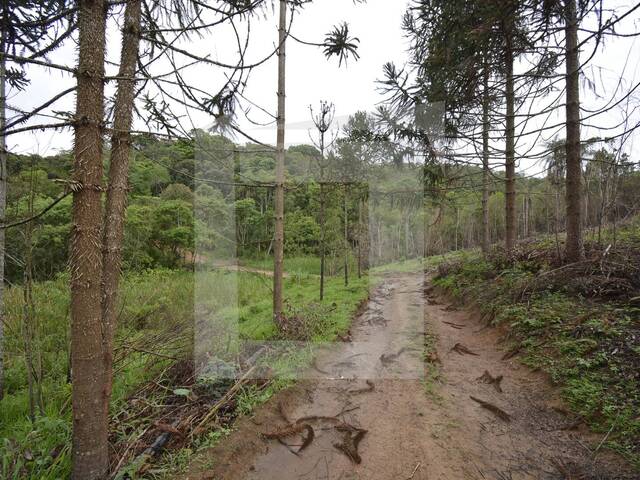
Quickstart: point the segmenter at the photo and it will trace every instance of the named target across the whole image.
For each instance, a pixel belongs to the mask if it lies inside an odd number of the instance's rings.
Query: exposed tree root
[[[476,380],[486,384],[490,384],[500,393],[502,393],[501,382],[503,379],[503,375],[499,375],[494,378],[486,369],[482,376],[478,377]]]
[[[382,364],[386,366],[387,365],[394,362],[398,359],[400,355],[409,349],[408,347],[404,347],[396,353],[394,354],[383,354],[380,356],[380,360]]]
[[[286,438],[298,435],[302,435],[303,443],[296,452],[300,452],[309,446],[312,442],[315,436],[313,428],[310,425],[303,423],[288,426],[273,432],[268,432],[262,433],[262,436],[267,439],[274,439],[282,442]],[[306,437],[302,434],[306,432]]]
[[[478,354],[472,351],[462,344],[460,343],[456,343],[451,349],[450,351],[454,351],[461,355],[466,355],[464,354],[478,356]]]
[[[358,451],[358,445],[368,430],[350,428],[345,431],[342,443],[334,443],[333,446],[344,453],[350,460],[357,464],[360,464],[362,460]],[[336,427],[337,430],[344,431],[344,428]]]
[[[464,328],[464,325],[454,323],[446,321],[443,321],[443,323],[448,325],[456,329],[460,329]]]
[[[472,396],[470,396],[471,399],[479,404],[484,408],[488,410],[502,420],[506,422],[511,422],[511,416],[504,411],[498,407],[490,403]]]
[[[317,360],[318,359],[314,358],[311,365],[313,369],[320,373],[327,375],[329,374],[329,372],[320,368],[317,364]]]
[[[510,350],[503,355],[502,360],[508,360],[514,357],[520,352],[521,348],[522,347],[518,346]]]
[[[366,380],[367,387],[362,388],[348,391],[348,393],[352,394],[356,394],[367,393],[372,392],[375,388],[375,387],[374,383],[370,380]]]

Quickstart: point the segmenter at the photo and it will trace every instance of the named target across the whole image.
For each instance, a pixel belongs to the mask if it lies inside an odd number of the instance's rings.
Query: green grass
[[[116,411],[135,388],[153,378],[171,362],[145,353],[151,350],[184,359],[190,355],[194,309],[194,293],[200,306],[218,312],[230,322],[236,322],[241,338],[257,340],[277,339],[278,332],[272,318],[272,280],[268,277],[251,273],[216,271],[194,274],[186,271],[156,270],[128,275],[123,280],[120,311],[115,355],[117,359],[112,411]],[[33,285],[38,327],[38,341],[35,349],[42,354],[43,375],[42,384],[45,412],[32,423],[29,418],[28,397],[22,328],[23,293],[21,287],[12,287],[6,290],[6,334],[5,341],[6,395],[0,402],[0,478],[15,479],[19,478],[50,479],[68,478],[70,469],[70,386],[66,382],[68,368],[69,310],[68,276],[61,276],[57,279]],[[319,281],[317,276],[300,273],[285,279],[285,299],[288,312],[306,316],[321,311],[313,341],[329,341],[348,329],[353,315],[369,290],[368,278],[351,278],[349,287],[344,287],[342,277],[327,277],[324,303],[320,304],[318,299]],[[245,391],[242,396],[241,411],[246,413],[265,401],[276,391],[290,384],[292,380],[285,375],[262,392]],[[279,359],[282,372],[310,360],[309,352],[302,351],[291,357]],[[311,264],[306,258],[299,265]]]
[[[285,260],[285,272],[303,274],[319,274],[320,268],[320,261],[319,257],[313,256],[297,256],[293,257],[287,257]],[[252,258],[241,258],[239,261],[242,266],[244,266],[260,270],[273,271],[274,265],[274,261],[272,256],[264,256],[266,257]]]
[[[452,252],[444,254],[431,256],[424,258],[418,258],[399,261],[373,267],[370,271],[370,274],[375,275],[381,275],[393,273],[410,273],[419,272],[422,270],[429,270],[434,268],[445,261],[458,260],[469,254],[469,250]]]
[[[29,418],[28,395],[22,336],[22,288],[12,287],[6,290],[6,330],[5,343],[6,393],[0,404],[0,478],[15,479],[19,478],[50,479],[68,478],[70,469],[70,386],[66,383],[69,353],[69,301],[68,278],[64,275],[55,280],[35,284],[33,290],[38,328],[38,340],[34,348],[42,357],[44,415],[38,415],[33,424]],[[167,330],[174,326],[188,324],[192,318],[193,275],[187,272],[158,270],[139,274],[127,275],[123,284],[117,344],[121,346],[124,340],[131,344]],[[164,362],[154,361],[153,369],[148,355],[132,352],[117,363],[112,406],[115,410],[131,389],[151,378]]]
[[[320,275],[320,257],[309,255],[301,255],[299,256],[285,256],[284,264],[285,272],[298,275]],[[239,259],[239,265],[259,270],[273,271],[274,261],[272,256],[264,256],[255,258],[245,257]],[[327,255],[325,266],[325,273],[327,277],[339,276],[343,274],[344,258],[340,255]],[[348,266],[350,275],[357,273],[357,259],[351,254],[348,259]]]

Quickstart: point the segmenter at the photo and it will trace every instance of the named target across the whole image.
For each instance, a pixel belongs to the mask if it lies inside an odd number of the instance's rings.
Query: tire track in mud
[[[638,477],[623,474],[619,460],[593,451],[600,439],[574,428],[576,422],[562,413],[556,394],[543,376],[524,367],[514,359],[504,360],[495,329],[483,329],[476,318],[436,296],[422,274],[389,275],[372,294],[366,309],[355,319],[351,331],[352,342],[333,345],[317,356],[313,367],[298,385],[279,394],[249,418],[240,420],[234,432],[195,465],[185,479],[261,480],[325,480],[546,479],[629,479]],[[272,435],[290,428],[285,436]],[[310,441],[307,426],[314,432]],[[435,347],[437,353],[426,354]]]

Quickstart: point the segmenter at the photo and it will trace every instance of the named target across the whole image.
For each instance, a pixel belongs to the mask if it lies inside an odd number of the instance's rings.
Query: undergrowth
[[[594,264],[589,271],[581,265],[579,273],[569,267],[559,266],[554,256],[555,248],[551,243],[535,242],[520,246],[515,260],[510,262],[503,255],[494,252],[485,259],[478,253],[468,253],[460,261],[444,263],[434,283],[462,301],[472,302],[493,325],[506,326],[511,352],[520,354],[521,361],[532,368],[546,371],[554,383],[560,386],[565,400],[572,411],[583,418],[591,428],[606,435],[606,445],[629,459],[636,467],[640,467],[640,338],[640,308],[634,291],[611,290],[608,286],[614,276],[634,288],[638,277],[637,264],[628,265],[628,281],[624,276],[619,257],[640,257],[640,229],[633,225],[617,232],[618,243],[604,254],[607,243],[599,248],[592,243],[587,245],[587,265]],[[607,261],[614,264],[617,274],[607,276]]]
[[[112,417],[128,418],[133,394],[162,378],[162,374],[177,361],[191,358],[194,334],[194,296],[201,307],[215,311],[236,324],[240,338],[250,340],[277,340],[280,334],[272,318],[271,278],[250,273],[217,271],[194,274],[186,271],[153,270],[129,275],[123,280],[115,355],[114,393],[111,407]],[[10,287],[6,292],[5,366],[6,370],[5,396],[0,402],[0,479],[57,479],[70,477],[70,460],[71,420],[69,372],[69,302],[68,277],[62,274],[58,279],[34,284],[34,301],[36,306],[37,336],[34,348],[42,358],[42,394],[44,411],[30,418],[22,329],[23,293],[21,287]],[[297,274],[285,280],[285,297],[290,310],[301,316],[314,315],[316,325],[310,340],[329,341],[348,330],[352,316],[369,291],[369,278],[352,278],[348,287],[343,286],[343,278],[327,278],[323,305],[318,302],[318,278],[314,275]],[[274,393],[290,384],[293,377],[284,374],[261,390],[248,388],[240,394],[237,413],[248,413]],[[156,478],[164,475],[166,464],[177,463],[189,455],[188,451],[206,447],[221,436],[215,433],[205,433],[202,440],[197,439],[185,449],[171,452],[149,476]],[[115,442],[135,439],[144,428],[153,427],[153,418],[144,423],[130,425],[112,421],[112,436]],[[278,359],[273,364],[284,373],[309,360],[308,352],[301,351]],[[168,395],[150,400],[150,405],[161,407],[165,398],[176,398],[171,389],[180,388],[168,379],[161,384]]]

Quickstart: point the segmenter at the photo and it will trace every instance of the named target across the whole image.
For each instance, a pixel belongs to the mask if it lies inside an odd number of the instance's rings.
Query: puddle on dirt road
[[[305,374],[314,379],[308,392],[308,400],[289,412],[281,412],[291,424],[304,423],[312,426],[314,433],[313,442],[302,452],[297,451],[301,445],[299,437],[282,438],[280,443],[274,441],[268,447],[267,453],[257,458],[247,478],[257,480],[374,478],[357,475],[356,470],[366,463],[371,464],[371,451],[364,454],[374,442],[381,444],[387,434],[378,430],[377,426],[385,424],[385,429],[398,428],[400,424],[390,419],[411,404],[403,398],[406,383],[419,388],[424,378],[424,301],[421,292],[424,278],[417,276],[388,280],[373,292],[366,308],[351,328],[352,342],[335,344],[325,347],[316,357],[313,368]],[[397,398],[391,398],[385,391],[396,392]],[[375,403],[372,398],[381,399]]]
[[[207,475],[186,478],[237,480],[489,480],[556,480],[576,478],[587,480],[629,480],[638,478],[618,459],[593,453],[602,436],[568,428],[572,420],[553,409],[558,396],[543,376],[522,366],[516,359],[506,358],[495,330],[484,328],[470,313],[454,308],[423,284],[423,275],[405,274],[385,279],[384,285],[373,293],[365,311],[358,316],[351,330],[352,342],[327,346],[317,355],[316,360],[298,386],[280,393],[231,434],[211,457],[218,464]],[[425,357],[422,342],[435,339],[437,353],[431,350]]]

